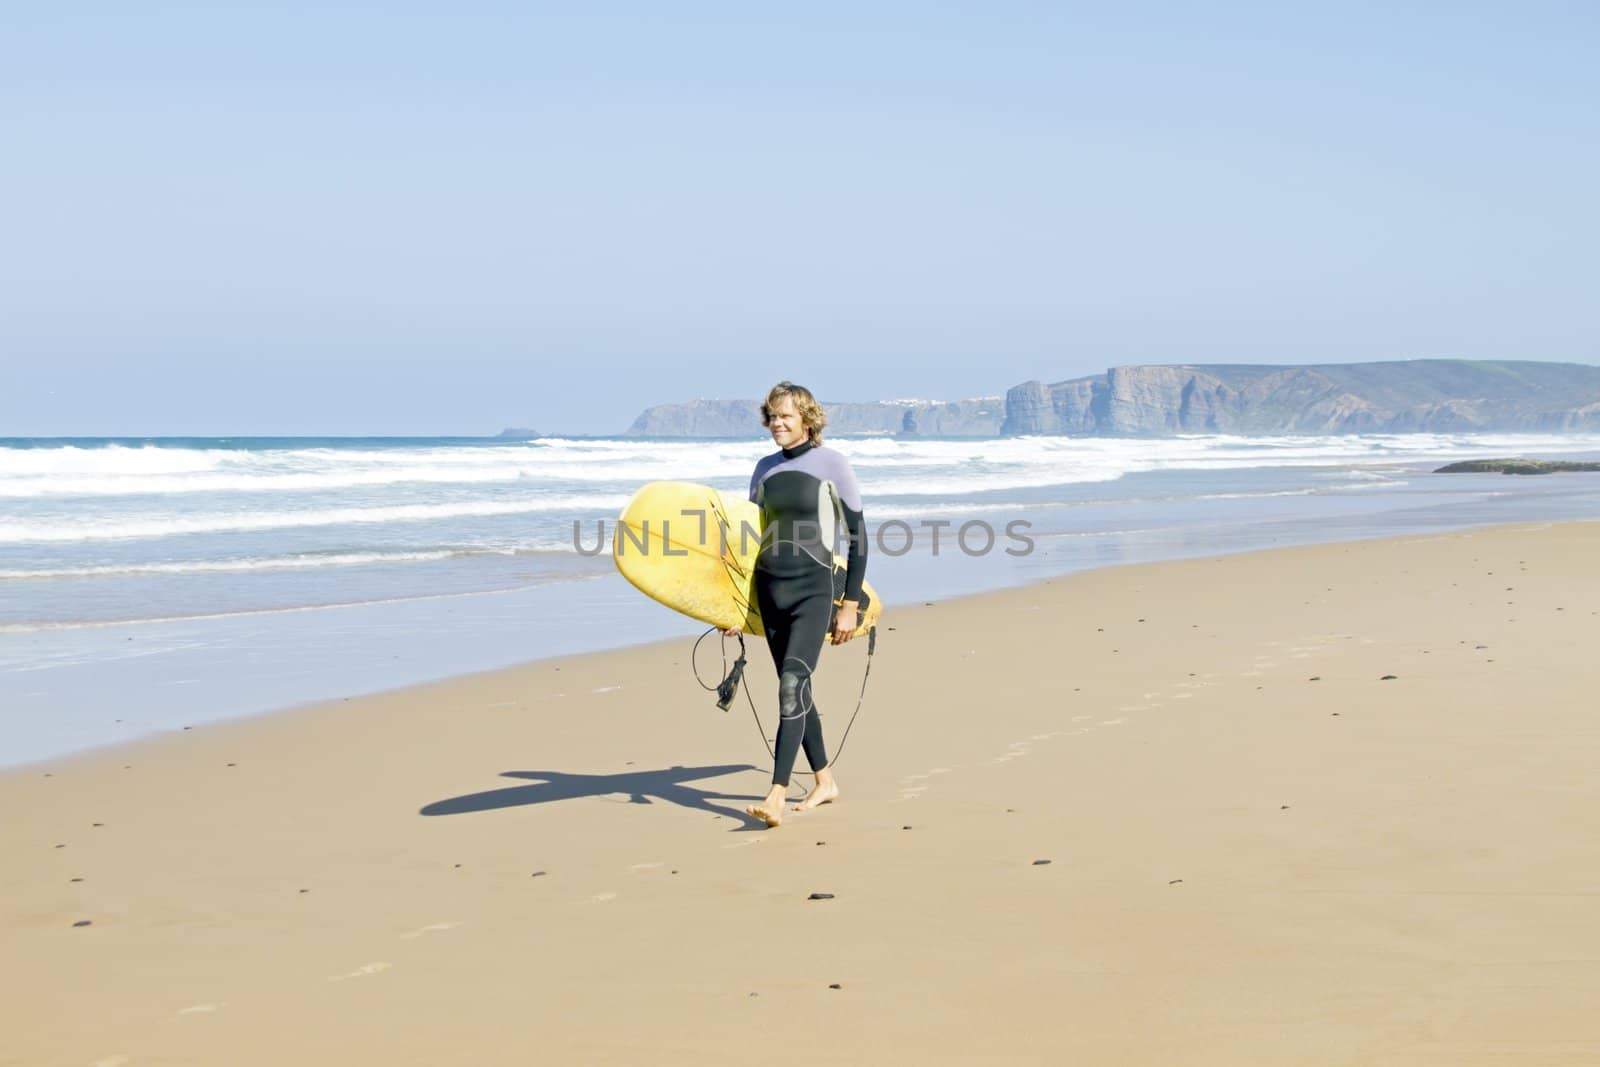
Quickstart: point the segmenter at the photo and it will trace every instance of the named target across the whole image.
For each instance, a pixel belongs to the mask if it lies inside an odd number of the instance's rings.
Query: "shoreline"
[[[382,601],[300,608],[12,634],[0,660],[0,696],[13,711],[0,737],[5,767],[31,766],[59,756],[215,722],[425,683],[588,651],[615,650],[698,633],[695,624],[644,600],[609,569],[600,577]],[[968,559],[952,550],[940,556],[879,557],[873,569],[891,603],[911,588],[934,600],[1011,588],[1100,567],[1248,552],[1286,545],[1336,543],[1521,522],[1583,520],[1599,513],[1596,495],[1577,482],[1545,487],[1495,474],[1406,483],[1425,471],[1402,472],[1399,491],[1308,496],[1320,475],[1344,468],[1316,468],[1309,480],[1293,474],[1288,493],[1257,484],[1245,514],[1230,493],[1222,493],[1212,513],[1186,503],[1174,514],[1145,514],[1131,531],[1114,519],[1082,529],[1056,529],[1065,516],[1082,523],[1082,515],[1045,500],[1035,528],[1039,551],[1024,560]],[[115,687],[117,704],[106,703],[107,686]],[[1129,475],[1125,490],[1147,475]]]
[[[769,768],[743,700],[724,715],[688,676],[688,646],[676,641],[565,658],[235,720],[0,773],[1,829],[0,989],[13,1013],[0,1053],[30,1064],[472,1062],[703,1062],[748,1052],[798,1013],[826,1018],[830,1041],[869,1057],[1149,1063],[1585,1063],[1600,1037],[1600,916],[1595,915],[1600,747],[1587,665],[1600,632],[1600,521],[1516,525],[1106,568],[1007,590],[891,610],[863,710],[840,765],[841,802],[759,831],[738,810],[763,792]],[[853,707],[865,651],[855,642],[826,654],[816,694],[832,744]],[[771,712],[772,668],[753,647],[748,676],[757,707]],[[780,1064],[810,1059],[799,1043],[771,1052]]]
[[[559,651],[511,663],[462,671],[392,685],[314,697],[253,710],[151,729],[133,736],[13,763],[0,763],[0,777],[99,754],[114,757],[120,750],[230,723],[246,723],[284,715],[313,713],[353,701],[401,696],[412,691],[483,679],[504,673],[531,670],[552,662],[620,654],[692,644],[705,628],[699,622],[679,616],[626,586],[627,594],[637,594],[641,610],[656,615],[665,628],[689,629],[677,635],[643,638],[627,644]],[[1020,583],[932,594],[932,600],[914,600],[905,605],[886,604],[885,612],[894,612],[915,603],[925,607],[1020,592],[1077,576],[1210,559],[1225,559],[1274,552],[1411,539],[1473,532],[1600,520],[1566,519],[1549,521],[1500,523],[1452,528],[1429,534],[1412,533],[1209,551],[1201,550],[1185,555],[1111,563],[1056,573]],[[496,590],[450,596],[497,598],[529,593],[542,596],[552,592],[548,586],[529,590]],[[287,610],[275,614],[361,610],[385,605],[332,605]],[[760,640],[749,640],[749,654],[752,661],[765,654]],[[621,575],[610,574],[601,579],[622,583]],[[107,623],[108,628],[126,624]]]

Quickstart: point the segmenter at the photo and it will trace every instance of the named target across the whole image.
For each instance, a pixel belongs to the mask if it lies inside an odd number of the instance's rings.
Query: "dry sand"
[[[890,608],[862,716],[837,766],[843,800],[766,832],[737,812],[765,789],[768,761],[746,706],[722,714],[689,676],[687,642],[555,661],[201,729],[0,774],[0,1063],[91,1065],[964,1062],[1128,1064],[1594,1064],[1600,1061],[1600,733],[1593,688],[1600,671],[1600,523],[1505,528],[1106,570],[970,599]],[[866,649],[858,642],[825,654],[818,694],[834,744],[853,705]],[[755,700],[771,716],[773,675],[762,650],[751,661]]]

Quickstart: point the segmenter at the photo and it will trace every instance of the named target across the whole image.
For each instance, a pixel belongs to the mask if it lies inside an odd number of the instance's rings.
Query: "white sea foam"
[[[0,448],[0,499],[253,493],[290,495],[358,489],[524,486],[539,491],[570,492],[589,488],[618,488],[666,479],[738,484],[772,443],[757,436],[749,441],[671,441],[552,439],[498,444],[377,447],[196,448],[154,444],[139,446]],[[973,440],[933,440],[887,437],[829,439],[855,464],[863,482],[877,492],[933,494],[1110,480],[1143,471],[1419,461],[1475,455],[1540,455],[1600,450],[1600,435],[1418,434],[1402,435],[1244,437],[1235,435],[1185,436],[1157,439],[1032,437]]]
[[[91,542],[204,534],[251,532],[334,526],[417,523],[469,518],[579,511],[614,513],[627,502],[627,495],[564,495],[505,501],[470,501],[453,503],[254,512],[212,512],[196,515],[172,516],[91,515],[42,521],[0,522],[0,545]]]
[[[326,553],[289,556],[191,560],[31,569],[0,569],[0,581],[21,581],[72,578],[128,577],[195,574],[241,574],[276,571],[309,570],[430,562],[488,556],[514,557],[521,555],[571,553],[571,544],[552,540],[541,544],[530,544],[514,548],[468,548],[421,551]]]

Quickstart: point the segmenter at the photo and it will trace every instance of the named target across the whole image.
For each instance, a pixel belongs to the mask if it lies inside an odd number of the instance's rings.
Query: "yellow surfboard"
[[[750,501],[695,483],[664,481],[649,483],[638,490],[618,518],[613,539],[613,558],[619,571],[639,590],[668,607],[720,629],[737,628],[757,636],[765,634],[753,589],[754,566],[761,542],[760,510]],[[862,609],[857,634],[876,626],[882,606],[870,584],[864,584]],[[837,562],[835,588],[843,590],[843,562]]]

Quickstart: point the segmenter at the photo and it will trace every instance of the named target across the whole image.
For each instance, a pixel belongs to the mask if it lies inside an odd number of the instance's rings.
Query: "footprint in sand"
[[[637,871],[656,869],[666,865],[662,862],[648,862],[632,864],[629,869]]]
[[[589,899],[594,902],[607,902],[618,898],[618,893],[614,892],[603,892],[593,896]]]
[[[620,691],[623,687],[620,685],[614,685],[612,686],[604,686],[591,690],[592,693],[603,693],[615,691]]]
[[[383,972],[391,967],[390,963],[381,961],[366,964],[346,974],[328,977],[328,981],[340,981],[374,975]]]
[[[1117,718],[1115,719],[1103,720],[1098,724],[1104,726],[1124,724],[1125,720],[1121,718]]]
[[[446,931],[460,927],[462,923],[458,921],[451,921],[431,924],[401,935],[402,939],[416,939],[429,933]]]
[[[116,1054],[93,1061],[90,1067],[122,1067],[132,1062],[131,1058],[124,1054]]]
[[[181,1017],[192,1015],[213,1013],[227,1006],[226,1002],[219,1003],[204,1003],[192,1005],[178,1010],[176,1014]]]

